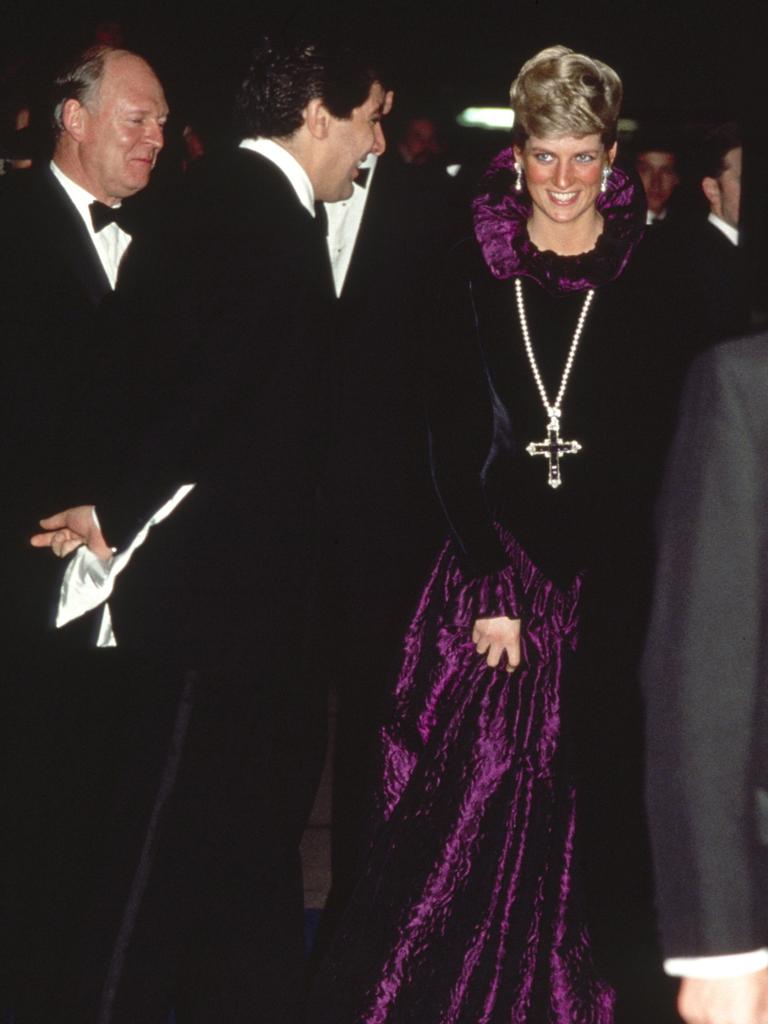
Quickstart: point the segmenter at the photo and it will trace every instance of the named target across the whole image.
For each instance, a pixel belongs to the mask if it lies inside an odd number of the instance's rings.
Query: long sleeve
[[[430,451],[433,480],[459,557],[472,590],[472,605],[481,608],[482,614],[516,617],[520,614],[520,603],[513,574],[495,528],[484,479],[496,433],[505,429],[505,413],[494,393],[479,344],[471,281],[458,274],[450,277],[442,293],[426,372]]]
[[[719,347],[697,361],[688,380],[660,507],[660,543],[654,605],[643,671],[647,702],[647,789],[664,951],[667,957],[715,955],[753,950],[766,945],[764,870],[765,847],[760,847],[756,817],[758,795],[752,762],[758,688],[763,679],[766,482],[768,367],[764,337]]]

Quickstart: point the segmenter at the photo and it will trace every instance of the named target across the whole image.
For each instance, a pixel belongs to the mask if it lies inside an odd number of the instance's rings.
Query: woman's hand
[[[503,654],[506,654],[506,670],[511,673],[520,665],[520,620],[502,616],[493,618],[476,620],[472,633],[472,639],[479,655],[485,655],[488,666],[495,668],[499,666]]]

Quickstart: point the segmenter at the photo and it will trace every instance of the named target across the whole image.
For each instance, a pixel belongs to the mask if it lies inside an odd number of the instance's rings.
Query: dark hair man
[[[42,522],[47,531],[33,540],[63,556],[83,543],[74,560],[77,575],[120,576],[109,604],[117,643],[155,665],[136,680],[133,696],[145,734],[155,738],[133,761],[134,790],[152,796],[131,812],[144,841],[113,905],[120,907],[100,942],[108,954],[99,995],[100,1021],[146,1021],[175,1002],[178,1021],[291,1022],[298,1020],[303,968],[303,920],[299,843],[314,794],[324,754],[325,703],[304,638],[316,529],[315,493],[331,430],[337,351],[329,332],[334,295],[324,231],[315,217],[315,201],[349,197],[362,160],[385,149],[380,120],[386,93],[372,70],[352,52],[311,42],[265,41],[254,54],[236,103],[246,137],[232,153],[199,161],[188,187],[135,257],[135,275],[123,309],[134,340],[133,367],[114,440],[116,473],[93,489],[101,530],[89,505],[75,507]],[[136,550],[141,525],[152,526],[148,540]]]
[[[749,279],[747,256],[739,238],[742,148],[739,129],[733,122],[714,126],[703,133],[691,160],[691,182],[695,187],[696,203],[685,214],[682,208],[648,233],[637,264],[646,276],[645,286],[655,302],[665,308],[664,321],[668,328],[667,337],[655,339],[664,353],[666,383],[676,403],[685,371],[697,352],[717,342],[747,332],[750,326]]]
[[[651,224],[666,217],[668,205],[673,193],[680,181],[676,153],[659,142],[658,146],[650,144],[637,151],[635,159],[635,168],[642,182],[648,207],[647,222]]]
[[[749,277],[744,247],[740,243],[739,225],[741,200],[742,144],[740,129],[734,122],[727,122],[713,126],[705,132],[698,150],[696,162],[696,179],[707,205],[679,236],[670,235],[669,246],[671,255],[678,260],[678,278],[672,281],[678,288],[677,303],[689,316],[681,333],[700,341],[718,341],[746,332],[750,325],[748,292]]]
[[[699,159],[700,184],[710,209],[709,221],[722,232],[732,244],[737,245],[741,196],[742,148],[741,132],[735,123],[729,122],[717,126],[710,130],[705,137]]]

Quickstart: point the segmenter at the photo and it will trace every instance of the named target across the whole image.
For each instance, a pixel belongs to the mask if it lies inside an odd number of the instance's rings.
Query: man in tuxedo
[[[0,255],[0,279],[3,288],[4,356],[2,424],[8,462],[4,478],[13,480],[13,510],[14,561],[23,560],[23,575],[48,571],[20,541],[36,518],[42,500],[64,501],[73,482],[72,460],[91,431],[98,385],[93,378],[112,344],[104,321],[113,302],[123,257],[131,242],[130,210],[120,204],[146,187],[163,141],[168,110],[160,81],[142,58],[126,51],[97,46],[78,57],[54,82],[53,114],[56,136],[51,163],[22,176],[1,196],[0,219],[4,243]],[[13,620],[4,619],[12,643],[15,636],[28,649],[27,627],[41,632],[48,623],[43,592],[31,585],[15,594]]]
[[[35,540],[62,555],[83,543],[75,570],[85,578],[107,577],[133,551],[109,601],[116,643],[150,663],[137,685],[136,743],[142,747],[126,774],[126,803],[115,826],[132,852],[132,872],[122,871],[120,904],[97,908],[98,934],[109,934],[109,959],[102,969],[98,1021],[158,1020],[173,1002],[179,1022],[285,1022],[297,1020],[302,986],[303,924],[299,846],[324,755],[325,701],[315,654],[305,643],[310,581],[315,574],[316,492],[329,442],[338,384],[338,354],[332,339],[333,287],[323,227],[316,219],[315,202],[345,200],[366,156],[385,150],[380,122],[385,92],[370,67],[352,51],[314,43],[266,40],[255,53],[236,102],[244,139],[235,151],[198,164],[186,190],[166,211],[151,238],[131,253],[131,285],[122,308],[127,324],[137,326],[129,388],[114,443],[114,471],[94,490],[98,526],[91,505],[72,508],[43,522],[49,532]],[[137,532],[170,502],[178,502],[140,548],[131,548]]]
[[[87,467],[78,460],[98,418],[105,370],[115,352],[110,316],[121,284],[121,262],[137,230],[130,220],[130,198],[146,187],[160,150],[168,109],[160,82],[145,60],[131,52],[100,46],[79,55],[54,81],[51,115],[56,135],[51,162],[16,177],[0,196],[0,281],[3,291],[3,367],[0,402],[5,529],[2,547],[4,596],[0,625],[4,664],[0,704],[2,833],[2,900],[3,965],[13,975],[13,1000],[20,1005],[63,959],[62,947],[75,947],[80,939],[78,909],[87,880],[93,834],[84,845],[79,836],[99,823],[103,762],[96,733],[105,724],[107,696],[122,683],[123,667],[110,652],[79,652],[88,626],[73,635],[56,634],[51,627],[61,572],[31,551],[26,539],[47,501],[71,502],[71,487],[99,469],[96,457]]]
[[[696,355],[720,341],[745,334],[750,330],[751,310],[750,255],[740,228],[742,144],[737,124],[730,122],[711,127],[702,134],[696,153],[697,211],[678,212],[647,232],[632,268],[635,286],[643,301],[656,306],[655,321],[662,327],[649,338],[651,357],[658,363],[658,385],[654,399],[659,417],[663,417],[670,425],[661,432],[671,434],[686,371]]]
[[[741,189],[743,148],[740,129],[733,121],[714,126],[706,132],[698,154],[698,182],[706,203],[706,210],[690,227],[684,243],[677,252],[677,260],[685,259],[685,275],[691,308],[695,310],[695,322],[690,325],[693,333],[717,340],[733,337],[747,330],[749,313],[747,270],[740,231]]]
[[[660,539],[654,604],[643,671],[647,703],[647,798],[656,869],[658,910],[667,972],[682,978],[678,1006],[686,1024],[764,1024],[768,1019],[768,706],[766,695],[766,534],[768,423],[768,334],[720,344],[697,358],[688,379],[659,509]]]
[[[668,212],[668,205],[680,181],[676,151],[669,140],[657,139],[650,135],[635,144],[635,169],[642,182],[648,207],[646,220],[649,225],[664,222]]]
[[[647,287],[652,296],[666,305],[670,327],[668,343],[685,366],[703,348],[717,341],[744,333],[749,329],[749,294],[748,269],[739,228],[741,199],[742,145],[740,130],[734,122],[727,122],[710,127],[703,135],[696,150],[694,168],[697,195],[696,211],[671,217],[649,232],[641,256],[647,276]]]

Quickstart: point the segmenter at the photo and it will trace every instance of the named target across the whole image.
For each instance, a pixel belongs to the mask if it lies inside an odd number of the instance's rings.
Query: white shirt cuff
[[[111,596],[117,576],[128,564],[134,552],[146,539],[151,527],[166,518],[189,493],[195,484],[186,484],[179,488],[172,498],[156,511],[136,535],[127,548],[112,556],[109,560],[103,561],[83,545],[77,550],[66,568],[60,591],[56,622],[57,629],[61,627],[102,604]],[[112,631],[109,610],[106,605],[96,646],[114,646],[116,642]]]
[[[748,974],[768,968],[768,947],[745,953],[715,956],[688,958],[671,958],[664,961],[664,972],[671,976],[704,979],[717,979]]]

